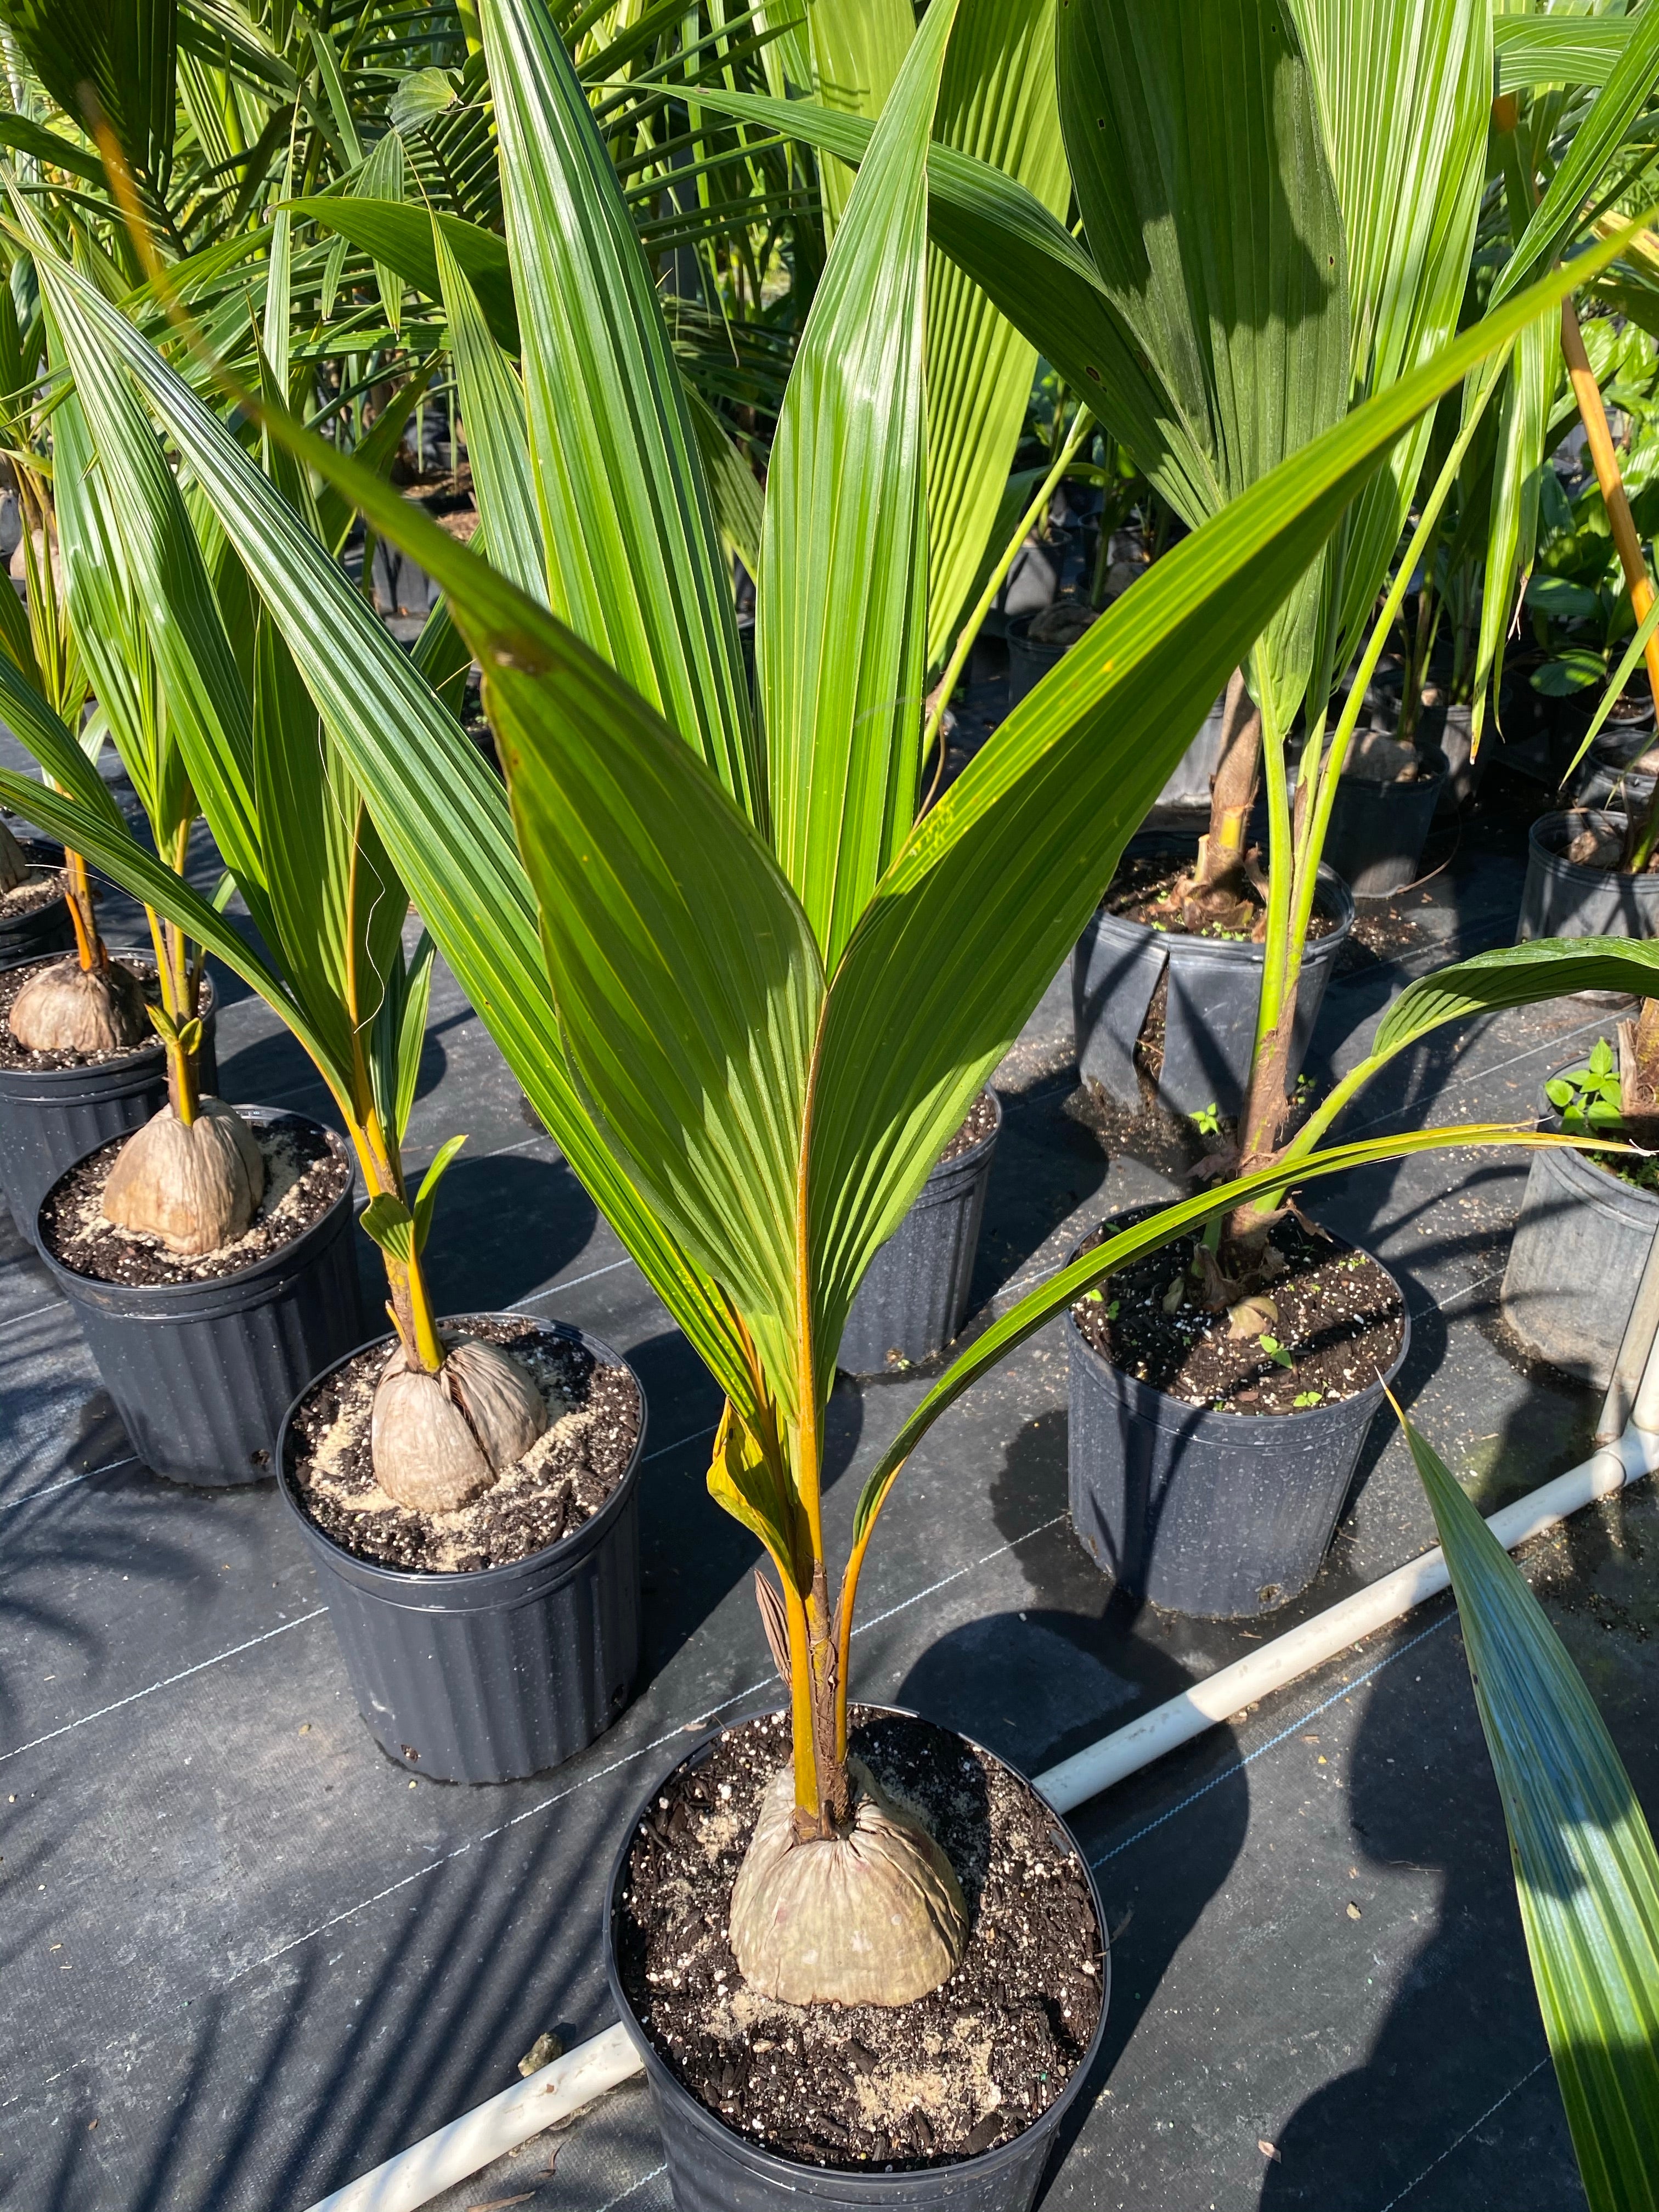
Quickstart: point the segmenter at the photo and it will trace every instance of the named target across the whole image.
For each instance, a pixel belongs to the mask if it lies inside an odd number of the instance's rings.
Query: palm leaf
[[[1323,150],[1310,76],[1273,0],[1170,0],[1151,10],[1125,0],[1060,11],[1057,60],[1062,128],[1090,246],[1104,288],[1210,459],[1222,498],[1232,497],[1343,415],[1347,401],[1349,343],[1346,248],[1340,210]],[[1271,728],[1287,732],[1313,666],[1320,576],[1315,571],[1284,601],[1251,656],[1255,686]]]
[[[956,0],[937,0],[904,62],[849,199],[798,349],[769,466],[757,616],[757,678],[769,747],[769,787],[774,845],[831,971],[880,874],[909,830],[916,797],[926,661],[925,389],[926,165],[932,118]]]
[[[927,267],[927,665],[940,665],[947,654],[985,553],[1029,403],[1036,350],[957,264],[934,246]],[[1054,70],[1054,3],[1048,0],[962,0],[945,60],[934,128],[938,142],[975,156],[1024,184],[1056,219],[1065,215],[1071,188],[1060,129]]]
[[[483,0],[480,19],[494,93],[509,248],[522,337],[522,363],[552,605],[706,760],[753,819],[763,822],[765,804],[729,581],[667,330],[611,164],[565,51],[540,0]]]
[[[528,595],[545,600],[546,586],[542,541],[521,384],[483,316],[476,293],[454,255],[444,232],[434,222],[432,233],[438,279],[443,300],[459,404],[473,473],[476,498],[494,563]]]
[[[1437,1455],[1401,1413],[1401,1425],[1433,1510],[1455,1598],[1476,1702],[1504,1811],[1522,1921],[1541,2013],[1591,2212],[1620,2212],[1659,2200],[1659,1852],[1629,1778],[1587,1688],[1527,1582]]]

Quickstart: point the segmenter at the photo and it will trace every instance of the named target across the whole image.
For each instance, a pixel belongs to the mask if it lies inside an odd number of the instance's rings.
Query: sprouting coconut
[[[106,1182],[102,1200],[103,1215],[118,1226],[160,1237],[170,1251],[193,1257],[221,1249],[246,1231],[264,1194],[264,1159],[253,1132],[231,1106],[211,1096],[197,1097],[187,1120],[171,1101],[125,1145]]]
[[[945,1854],[918,1820],[890,1800],[862,1761],[847,1760],[848,1814],[832,1835],[800,1840],[796,1832],[793,1773],[787,1765],[769,1784],[736,1882],[730,1908],[729,1935],[743,1978],[760,1995],[793,2004],[907,2004],[942,1985],[959,1964],[968,1939],[968,1915],[959,1885]]]
[[[425,1365],[401,1336],[377,1384],[373,1405],[370,1443],[375,1480],[400,1505],[428,1512],[452,1511],[481,1494],[545,1431],[549,1417],[542,1391],[524,1367],[500,1347],[465,1335],[444,1341],[436,1369]]]
[[[138,977],[120,962],[111,958],[100,944],[89,963],[74,953],[37,971],[17,995],[8,1017],[10,1033],[18,1044],[29,1050],[94,1054],[136,1047],[150,1034],[145,1004]]]

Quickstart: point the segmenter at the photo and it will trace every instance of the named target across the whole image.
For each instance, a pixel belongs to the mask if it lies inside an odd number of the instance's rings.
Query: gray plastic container
[[[1253,943],[1187,937],[1106,914],[1103,908],[1085,927],[1073,951],[1072,970],[1074,1026],[1079,1074],[1132,1109],[1141,1102],[1133,1052],[1153,994],[1167,963],[1170,973],[1164,1050],[1158,1091],[1162,1102],[1179,1114],[1192,1114],[1211,1107],[1226,1116],[1240,1113],[1254,1042],[1265,950]],[[1329,933],[1309,945],[1301,973],[1287,1086],[1295,1085],[1329,979],[1354,921],[1354,905],[1346,887],[1330,868],[1321,866],[1318,908],[1335,923]],[[1192,844],[1154,835],[1133,840],[1131,851],[1193,852]]]
[[[1324,851],[1325,863],[1346,883],[1355,898],[1387,898],[1413,882],[1419,872],[1425,845],[1448,778],[1444,754],[1424,755],[1429,771],[1410,782],[1377,782],[1345,775],[1338,779]]]
[[[1659,874],[1631,875],[1589,868],[1565,860],[1564,849],[1579,830],[1593,822],[1607,823],[1623,834],[1626,817],[1616,813],[1571,809],[1546,815],[1533,823],[1529,835],[1528,857],[1516,942],[1542,937],[1620,936],[1644,939],[1659,934]]]
[[[399,1571],[358,1559],[329,1538],[303,1513],[292,1491],[290,1431],[298,1401],[283,1422],[278,1451],[279,1492],[293,1514],[318,1573],[360,1714],[374,1738],[394,1761],[438,1780],[476,1784],[503,1783],[541,1772],[576,1755],[608,1728],[627,1705],[638,1668],[641,1636],[638,1486],[646,1423],[645,1393],[634,1375],[641,1407],[640,1434],[628,1469],[599,1511],[577,1530],[521,1562],[467,1572]],[[628,1365],[611,1348],[572,1326],[544,1323],[607,1364]],[[441,1324],[446,1329],[468,1326],[465,1316]]]
[[[1659,1195],[1643,1191],[1571,1149],[1534,1152],[1500,1294],[1504,1320],[1532,1354],[1600,1390],[1607,1387],[1654,1237],[1659,1231]],[[1559,1118],[1545,1097],[1539,1126],[1559,1130]],[[1583,1066],[1582,1055],[1553,1072],[1556,1076],[1575,1072]]]
[[[1200,1407],[1178,1401],[1116,1368],[1088,1345],[1068,1312],[1066,1328],[1069,1376],[1068,1504],[1074,1530],[1090,1554],[1119,1588],[1164,1610],[1210,1619],[1247,1618],[1271,1612],[1295,1598],[1318,1574],[1376,1413],[1410,1351],[1410,1322],[1406,1316],[1401,1348],[1386,1376],[1343,1404],[1289,1413],[1253,1416]]]
[[[8,922],[0,921],[0,968],[72,948],[75,939],[67,899],[61,890],[56,899],[46,906]],[[62,849],[27,836],[16,840],[38,874],[61,870],[64,858]]]
[[[1109,2009],[1110,1961],[1106,1917],[1088,1858],[1057,1813],[1052,1823],[1084,1868],[1102,1940],[1103,2003],[1094,2037],[1055,2101],[1012,2142],[979,2155],[930,2168],[896,2172],[818,2168],[766,2150],[727,2127],[678,2081],[635,2015],[623,1990],[617,1965],[616,1925],[628,1860],[640,1820],[629,1822],[612,1867],[605,1925],[605,1962],[613,2002],[642,2061],[666,2158],[676,2212],[774,2212],[784,2203],[829,2209],[833,2212],[898,2212],[898,2208],[918,2208],[918,2212],[1030,2212],[1066,2115],[1084,2090],[1097,2059]],[[717,1735],[710,1735],[690,1753],[669,1765],[641,1802],[647,1806],[673,1774],[704,1758]]]
[[[228,1487],[270,1478],[277,1433],[289,1404],[312,1377],[360,1340],[363,1325],[354,1247],[353,1191],[349,1181],[331,1208],[299,1237],[235,1274],[185,1284],[137,1285],[102,1281],[66,1267],[35,1236],[36,1245],[59,1291],[72,1307],[100,1374],[139,1458],[157,1475],[198,1487]],[[297,1117],[271,1109],[244,1106],[236,1109],[254,1124]],[[351,1164],[343,1140],[325,1131],[336,1152]]]
[[[103,1143],[143,1127],[167,1101],[165,1053],[159,1038],[102,1064],[46,1069],[0,1067],[0,1186],[19,1232],[33,1243],[40,1204],[58,1176]],[[216,1092],[216,995],[210,977],[205,979],[198,1067],[202,1091]],[[153,959],[147,948],[111,947],[112,952]]]
[[[837,1366],[853,1375],[872,1375],[931,1359],[956,1337],[966,1315],[994,1154],[1002,1122],[1001,1103],[992,1091],[996,1125],[975,1146],[951,1162],[936,1166],[896,1231],[876,1254],[855,1296],[838,1350]]]

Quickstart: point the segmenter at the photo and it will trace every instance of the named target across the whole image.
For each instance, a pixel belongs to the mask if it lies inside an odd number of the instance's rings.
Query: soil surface
[[[992,1094],[983,1090],[975,1099],[966,1117],[941,1154],[938,1165],[948,1164],[968,1153],[991,1135],[997,1124],[996,1107]]]
[[[1288,1413],[1353,1398],[1389,1371],[1402,1341],[1404,1308],[1399,1288],[1380,1264],[1341,1242],[1310,1232],[1292,1217],[1275,1225],[1269,1240],[1285,1266],[1256,1296],[1270,1306],[1261,1334],[1237,1334],[1231,1312],[1206,1310],[1192,1265],[1199,1238],[1185,1237],[1134,1264],[1073,1304],[1073,1316],[1090,1346],[1121,1370],[1186,1403],[1245,1414]],[[1114,1230],[1146,1218],[1145,1210],[1117,1218]],[[1182,1295],[1171,1310],[1165,1304],[1178,1284]]]
[[[45,1070],[76,1066],[101,1066],[146,1054],[162,1055],[161,1040],[155,1034],[140,1043],[97,1054],[28,1050],[19,1045],[9,1031],[9,1018],[12,1005],[38,969],[54,962],[74,962],[76,955],[56,953],[0,969],[0,1068]],[[153,959],[143,955],[112,950],[112,957],[138,976],[146,1000],[159,1006],[161,996]],[[204,1012],[210,1001],[205,977],[198,997],[198,1012]]]
[[[1011,1771],[933,1723],[854,1708],[849,1744],[896,1801],[921,1815],[946,1853],[963,1887],[972,1931],[961,1967],[941,1989],[907,2007],[795,2007],[758,1996],[744,1984],[726,1936],[732,1893],[765,1786],[790,1755],[787,1717],[772,1715],[729,1730],[659,1792],[635,1837],[617,1923],[621,1976],[633,2009],[678,2079],[727,2126],[783,2156],[820,2166],[900,2170],[942,2166],[1010,2140],[1055,2100],[1085,2051],[1100,2015],[1103,1941],[1084,1870],[1043,1802]]]
[[[161,1238],[116,1226],[102,1216],[101,1201],[106,1182],[128,1138],[115,1139],[79,1163],[54,1185],[41,1209],[40,1233],[55,1258],[75,1272],[103,1281],[138,1285],[159,1285],[207,1280],[236,1273],[298,1238],[326,1212],[352,1182],[352,1166],[331,1144],[324,1127],[301,1116],[288,1116],[252,1127],[265,1163],[265,1192],[260,1206],[245,1234],[213,1252],[191,1257],[169,1251]]]
[[[0,892],[0,923],[13,924],[57,902],[64,896],[61,875],[58,871],[33,870],[25,880],[9,891]]]
[[[1251,940],[1251,932],[1207,926],[1194,933],[1188,929],[1176,888],[1194,863],[1192,859],[1176,854],[1127,854],[1120,863],[1102,904],[1105,912],[1164,932],[1244,943]],[[1316,904],[1310,922],[1309,942],[1316,941],[1333,933],[1337,921]],[[1259,915],[1265,914],[1265,902],[1254,889],[1247,886],[1247,895]]]
[[[570,1535],[601,1509],[629,1468],[640,1432],[641,1409],[638,1388],[624,1365],[598,1363],[586,1347],[534,1319],[509,1316],[460,1316],[441,1324],[447,1340],[465,1334],[507,1349],[533,1376],[547,1404],[550,1425],[534,1446],[471,1504],[453,1511],[429,1515],[398,1505],[374,1481],[369,1445],[373,1395],[390,1351],[388,1340],[368,1347],[315,1386],[297,1411],[289,1432],[289,1464],[298,1503],[316,1527],[355,1557],[400,1571],[466,1572],[519,1561]]]

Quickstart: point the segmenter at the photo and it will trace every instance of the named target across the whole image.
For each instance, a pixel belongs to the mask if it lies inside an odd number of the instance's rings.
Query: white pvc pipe
[[[316,2204],[312,2212],[412,2212],[550,2126],[566,2119],[642,2069],[641,2063],[620,2021]]]
[[[1443,1553],[1436,1547],[1035,1778],[1034,1787],[1064,1814],[1172,1750],[1334,1657],[1449,1586]],[[643,2069],[623,2027],[618,2024],[311,2208],[313,2212],[414,2212],[438,2194]],[[1583,1463],[1488,1517],[1487,1525],[1510,1551],[1587,1505],[1659,1470],[1659,1339],[1647,1358],[1630,1421],[1620,1437]]]

